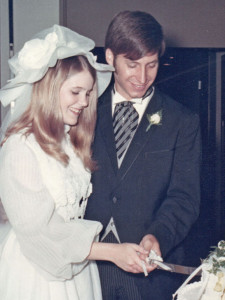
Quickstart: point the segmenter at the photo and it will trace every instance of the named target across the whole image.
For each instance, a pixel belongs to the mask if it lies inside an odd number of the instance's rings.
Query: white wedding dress
[[[75,155],[70,144],[69,135],[62,145],[70,160],[67,168],[47,154],[40,148],[33,135],[26,137],[18,134],[10,137],[0,151],[0,197],[9,220],[10,227],[2,227],[2,240],[0,246],[0,300],[98,300],[102,299],[98,272],[96,263],[86,260],[91,248],[92,242],[98,240],[98,235],[103,227],[99,222],[83,220],[87,199],[91,192],[90,173],[84,167],[80,159]],[[8,228],[7,234],[4,228]]]

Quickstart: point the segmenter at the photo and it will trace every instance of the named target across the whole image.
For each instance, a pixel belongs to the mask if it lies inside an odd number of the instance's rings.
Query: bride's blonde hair
[[[38,143],[45,152],[64,164],[67,165],[69,160],[68,155],[62,150],[61,143],[65,135],[64,128],[64,124],[60,106],[59,95],[61,87],[65,80],[72,75],[87,70],[91,75],[94,81],[94,86],[89,99],[89,106],[82,111],[79,117],[78,123],[76,126],[72,126],[69,133],[74,150],[83,162],[85,167],[92,171],[95,169],[95,163],[92,159],[91,146],[93,140],[96,121],[97,91],[96,78],[96,71],[89,63],[85,56],[80,55],[60,60],[58,60],[56,65],[48,70],[45,76],[39,81],[34,83],[33,86],[30,105],[20,118],[14,123],[10,127],[7,131],[3,143],[6,141],[9,136],[22,130],[24,130],[24,135],[27,136],[32,133],[33,133]]]

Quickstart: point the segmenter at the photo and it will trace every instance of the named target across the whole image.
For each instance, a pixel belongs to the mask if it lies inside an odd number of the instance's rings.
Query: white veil
[[[33,83],[41,79],[46,73],[49,67],[54,67],[58,59],[62,59],[73,56],[82,55],[86,57],[91,65],[97,70],[97,75],[98,97],[102,94],[110,82],[113,69],[111,66],[104,64],[96,63],[96,57],[89,51],[95,47],[94,41],[75,32],[65,27],[57,25],[54,25],[53,27],[43,30],[32,39],[24,44],[23,48],[9,60],[9,66],[15,77],[9,81],[0,91],[0,100],[3,106],[7,106],[12,102],[14,102],[14,107],[8,111],[2,123],[0,134],[0,142],[1,142],[9,125],[20,117],[29,105]]]

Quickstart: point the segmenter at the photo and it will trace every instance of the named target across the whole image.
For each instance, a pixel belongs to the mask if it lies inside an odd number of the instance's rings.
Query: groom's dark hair
[[[106,34],[105,43],[105,49],[109,48],[113,53],[115,57],[120,54],[125,54],[126,57],[135,60],[139,59],[144,56],[148,53],[154,54],[158,53],[160,57],[164,53],[165,45],[163,33],[161,25],[157,21],[153,16],[147,13],[139,11],[123,11],[116,15],[112,20],[109,26]]]

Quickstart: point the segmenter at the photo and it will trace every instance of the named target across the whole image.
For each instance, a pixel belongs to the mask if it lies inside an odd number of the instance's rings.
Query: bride
[[[137,273],[143,272],[142,264],[147,254],[143,248],[135,244],[110,244],[98,242],[98,236],[103,226],[98,222],[83,219],[88,198],[92,191],[91,174],[96,168],[96,164],[91,157],[91,144],[93,139],[96,117],[96,106],[97,98],[109,84],[112,69],[110,66],[97,63],[95,58],[90,51],[94,46],[94,42],[62,26],[54,25],[26,43],[20,52],[9,61],[11,69],[15,76],[0,92],[1,103],[5,106],[14,101],[14,107],[5,118],[2,127],[2,140],[0,154],[0,197],[9,223],[8,232],[1,236],[0,259],[0,300],[7,300],[80,300],[102,299],[98,271],[94,260],[105,260],[112,261],[125,271]]]

